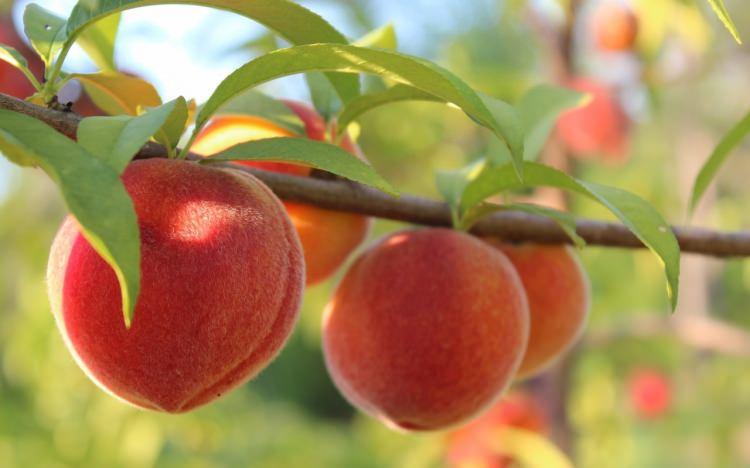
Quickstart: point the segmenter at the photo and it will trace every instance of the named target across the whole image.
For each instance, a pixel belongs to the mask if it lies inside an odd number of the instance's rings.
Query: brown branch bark
[[[251,173],[266,183],[279,197],[287,200],[307,203],[334,210],[351,212],[428,226],[451,226],[451,218],[448,206],[443,202],[410,195],[403,195],[397,198],[353,182],[294,176],[235,166],[231,167]],[[500,212],[488,216],[476,224],[472,232],[484,236],[497,236],[512,241],[528,241],[540,243],[569,243],[569,239],[562,229],[550,219],[518,212]],[[684,253],[685,252],[721,257],[741,257],[750,256],[750,231],[723,232],[691,227],[672,227]],[[622,224],[584,219],[577,221],[577,232],[589,244],[609,247],[644,248],[643,244]],[[0,93],[0,109],[8,109],[28,115],[46,123],[67,136],[74,137],[80,117],[73,114],[43,108]],[[166,153],[161,145],[149,143],[139,151],[137,158],[164,157]]]

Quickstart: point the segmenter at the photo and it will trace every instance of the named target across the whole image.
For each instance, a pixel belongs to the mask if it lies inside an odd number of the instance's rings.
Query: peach
[[[638,21],[633,11],[626,5],[618,1],[608,1],[598,7],[591,18],[591,28],[594,41],[598,48],[604,51],[615,52],[626,51],[632,49],[635,42],[638,30]]]
[[[502,468],[511,467],[512,459],[496,452],[492,438],[496,437],[497,428],[510,427],[518,428],[543,434],[547,433],[549,425],[546,414],[532,396],[521,391],[512,391],[505,396],[496,404],[481,416],[462,427],[450,433],[447,439],[446,459],[448,466],[454,467],[473,466],[488,468]]]
[[[591,101],[581,107],[567,111],[559,119],[557,125],[557,132],[560,138],[575,156],[581,159],[591,159],[599,155],[603,157],[605,161],[613,163],[621,163],[626,160],[628,148],[628,119],[616,95],[605,86],[595,80],[586,78],[577,78],[569,81],[568,86],[573,89],[591,94]]]
[[[370,222],[369,217],[348,213],[328,210],[305,204],[285,202],[286,207],[299,234],[302,243],[307,269],[307,285],[313,285],[325,280],[337,270],[355,248],[363,242],[369,230]],[[207,156],[217,153],[237,144],[257,139],[285,136],[295,136],[291,131],[260,117],[244,115],[220,115],[211,120],[196,140],[192,148],[194,152]],[[313,109],[304,104],[292,101],[283,101],[304,123],[307,138],[320,141],[327,140],[325,122]],[[311,168],[299,165],[275,162],[237,162],[241,164],[267,170],[301,176],[310,175]],[[347,137],[343,137],[341,147],[363,159],[360,149]]]
[[[528,334],[528,307],[520,279],[505,255],[469,235],[452,230],[435,228],[400,232],[386,237],[361,255],[347,272],[326,309],[323,321],[323,349],[327,368],[337,387],[352,404],[393,428],[408,430],[434,430],[457,424],[480,413],[498,399],[513,377],[525,351]]]
[[[508,257],[518,272],[528,298],[530,317],[530,335],[527,349],[517,375],[520,379],[541,371],[574,344],[582,332],[587,318],[590,306],[590,290],[588,278],[571,246],[523,244],[517,245],[504,243],[496,239],[484,239]]]
[[[304,286],[304,263],[298,237],[279,200],[266,186],[253,177],[236,171],[203,167],[193,162],[156,159],[132,162],[121,177],[134,202],[140,228],[142,286],[131,328],[126,328],[122,315],[120,289],[114,271],[92,248],[71,216],[64,222],[52,246],[48,269],[48,290],[56,322],[69,350],[85,373],[105,391],[136,406],[171,413],[184,412],[210,402],[256,375],[273,359],[287,339],[296,320]]]
[[[638,416],[642,419],[654,419],[659,417],[666,413],[671,404],[672,396],[672,390],[670,381],[661,371],[654,369],[645,368],[638,369],[631,373],[628,380],[628,387],[631,404]]]

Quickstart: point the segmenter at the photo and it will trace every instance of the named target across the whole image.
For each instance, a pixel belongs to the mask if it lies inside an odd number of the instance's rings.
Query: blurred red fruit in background
[[[546,434],[550,428],[546,415],[535,399],[529,394],[519,391],[511,391],[485,413],[468,424],[450,433],[447,442],[446,462],[448,466],[457,468],[469,466],[473,468],[503,468],[510,467],[513,462],[511,458],[498,454],[493,448],[492,438],[496,436],[496,430],[505,427],[511,427],[528,430],[542,434]]]
[[[639,417],[646,419],[653,419],[663,415],[670,408],[672,397],[672,392],[671,383],[667,376],[659,370],[651,369],[639,369],[631,373],[628,382],[628,391],[631,404]]]
[[[592,159],[600,155],[606,162],[624,162],[627,155],[629,122],[626,115],[616,96],[609,88],[593,79],[577,77],[566,83],[570,88],[590,94],[590,101],[581,107],[569,111],[563,114],[558,121],[557,130],[561,139],[574,155],[580,159]]]
[[[591,29],[596,46],[603,51],[616,52],[626,51],[632,49],[638,32],[638,22],[636,17],[632,10],[625,4],[617,1],[608,1],[598,6],[591,18]]]

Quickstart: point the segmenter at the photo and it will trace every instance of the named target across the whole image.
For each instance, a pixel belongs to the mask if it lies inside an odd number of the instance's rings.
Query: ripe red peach
[[[597,7],[591,18],[591,29],[594,41],[598,48],[604,51],[615,52],[619,52],[631,50],[635,42],[638,30],[638,20],[631,8],[619,1],[610,0]]]
[[[84,372],[105,391],[136,406],[171,413],[184,412],[210,402],[256,375],[273,359],[287,339],[296,320],[304,286],[304,263],[298,237],[278,198],[256,178],[234,170],[201,167],[197,163],[163,159],[135,161],[124,172],[122,179],[134,203],[140,228],[141,248],[141,289],[130,328],[126,328],[122,314],[120,289],[114,271],[92,248],[71,216],[64,222],[52,246],[48,269],[48,290],[56,322],[70,352]]]
[[[511,391],[485,413],[468,424],[450,433],[447,438],[446,463],[451,467],[475,466],[485,468],[509,468],[513,462],[511,458],[497,453],[493,447],[497,445],[493,440],[497,435],[497,430],[506,427],[518,428],[542,434],[547,434],[549,427],[547,416],[543,410],[532,396],[522,391]]]
[[[628,119],[616,95],[608,88],[595,80],[587,78],[575,78],[567,84],[570,88],[590,94],[590,101],[581,107],[567,111],[559,119],[557,125],[557,132],[559,136],[575,157],[586,160],[598,157],[602,157],[604,161],[612,163],[622,163],[626,160],[628,149]]]
[[[363,242],[369,230],[370,222],[369,217],[348,213],[328,210],[305,204],[285,202],[286,207],[298,232],[303,248],[307,270],[307,285],[313,285],[325,280],[337,270],[355,248]],[[244,115],[221,115],[212,119],[196,140],[192,148],[194,152],[207,156],[217,153],[237,144],[258,139],[285,136],[295,136],[291,131],[260,117]],[[307,138],[320,141],[327,140],[325,122],[313,109],[304,104],[292,101],[283,101],[304,123]],[[285,163],[239,161],[236,163],[267,170],[301,176],[310,175],[311,167]],[[363,159],[360,149],[347,137],[343,137],[341,144],[342,148]]]
[[[470,235],[447,229],[422,229],[396,233],[381,240],[358,258],[347,272],[326,309],[323,321],[323,348],[326,364],[336,386],[352,404],[394,428],[409,430],[435,430],[458,424],[478,414],[498,399],[513,377],[525,351],[528,334],[528,307],[519,277],[506,257]]]
[[[638,416],[642,419],[655,419],[667,412],[671,404],[672,396],[672,387],[670,382],[663,372],[655,369],[643,368],[634,371],[628,378],[628,388],[631,404]]]
[[[530,317],[530,334],[527,350],[517,374],[518,378],[530,376],[541,371],[567,350],[576,342],[583,330],[590,307],[590,290],[588,278],[571,246],[523,244],[516,245],[501,242],[496,239],[489,238],[485,240],[500,250],[508,257],[518,272],[528,298]]]

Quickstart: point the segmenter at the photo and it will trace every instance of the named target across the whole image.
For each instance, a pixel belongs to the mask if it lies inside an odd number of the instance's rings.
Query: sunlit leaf
[[[188,125],[189,113],[189,105],[183,97],[179,97],[173,101],[174,105],[173,109],[161,127],[154,136],[155,141],[161,144],[167,148],[170,158],[174,155],[174,150],[177,146]]]
[[[27,61],[25,57],[15,49],[9,46],[0,44],[0,61],[6,62],[21,71],[29,81],[36,89],[40,89],[40,84],[30,69]]]
[[[719,19],[730,33],[738,44],[742,43],[741,39],[736,27],[731,18],[728,11],[725,6],[723,0],[707,0],[708,2]]]
[[[464,213],[493,195],[510,190],[536,186],[551,186],[586,196],[600,203],[610,211],[650,249],[661,261],[665,269],[672,308],[676,307],[679,279],[680,259],[680,249],[673,232],[668,224],[652,205],[639,197],[625,190],[577,180],[558,170],[538,163],[525,162],[525,176],[523,184],[518,181],[510,165],[497,166],[485,168],[482,173],[468,184],[463,193],[460,212]]]
[[[115,43],[120,22],[121,14],[115,14],[106,17],[94,23],[90,26],[83,30],[78,39],[78,43],[99,68],[105,71],[111,71],[116,70],[114,55],[115,49]]]
[[[103,117],[91,117],[83,119],[79,125],[77,132],[77,139],[80,145],[91,153],[111,166],[118,174],[122,172],[142,146],[163,127],[176,108],[180,101],[184,110],[184,99],[180,98],[148,111],[138,117],[125,116]],[[187,115],[185,110],[183,117]]]
[[[124,316],[127,324],[131,322],[140,287],[140,238],[136,215],[132,202],[116,171],[106,163],[93,156],[82,147],[45,124],[31,117],[5,110],[0,110],[0,151],[7,155],[16,155],[13,160],[19,157],[41,167],[58,186],[69,210],[81,226],[84,235],[94,248],[112,267],[120,283]]]
[[[696,178],[692,191],[690,203],[690,212],[692,213],[711,182],[733,149],[735,149],[750,131],[750,111],[721,139],[721,140],[704,164]]]
[[[340,128],[344,129],[353,121],[357,120],[362,114],[381,106],[397,102],[408,101],[421,101],[444,102],[441,98],[408,85],[397,84],[381,92],[361,95],[349,102],[339,115],[338,120]]]
[[[363,47],[370,47],[395,50],[398,46],[397,38],[393,24],[389,23],[385,25],[369,32],[365,35],[353,42],[352,45]]]
[[[97,106],[110,115],[118,115],[123,114],[136,115],[140,107],[155,107],[161,105],[161,99],[153,85],[140,78],[119,73],[107,72],[108,73],[85,74],[75,74],[70,76],[80,81],[88,95]]]
[[[60,51],[67,37],[65,28],[66,24],[65,20],[51,12],[36,4],[32,3],[25,8],[23,19],[25,32],[32,46],[44,63],[47,68],[50,65]]]
[[[259,57],[241,67],[227,77],[218,87],[197,116],[194,137],[214,112],[235,95],[265,82],[288,75],[316,71],[331,71],[372,74],[414,87],[458,106],[474,120],[491,130],[508,145],[513,155],[514,166],[520,177],[523,141],[519,141],[520,120],[510,121],[514,110],[505,111],[501,102],[487,97],[483,99],[463,81],[448,71],[426,60],[390,51],[337,44],[313,44],[278,50]]]
[[[323,142],[310,140],[305,138],[283,137],[277,137],[248,142],[239,144],[201,161],[208,164],[220,161],[276,161],[302,164],[327,171],[354,181],[369,185],[392,195],[398,195],[397,191],[375,171],[372,167],[338,146]]]
[[[347,44],[347,39],[324,19],[315,13],[290,0],[188,0],[184,1],[166,0],[98,0],[94,2],[79,1],[72,11],[67,23],[67,36],[72,40],[78,37],[87,26],[109,15],[130,9],[147,6],[177,3],[210,7],[229,11],[252,19],[275,31],[293,44],[306,44],[323,42]],[[333,74],[328,76],[344,103],[359,94],[359,83],[356,77]]]

